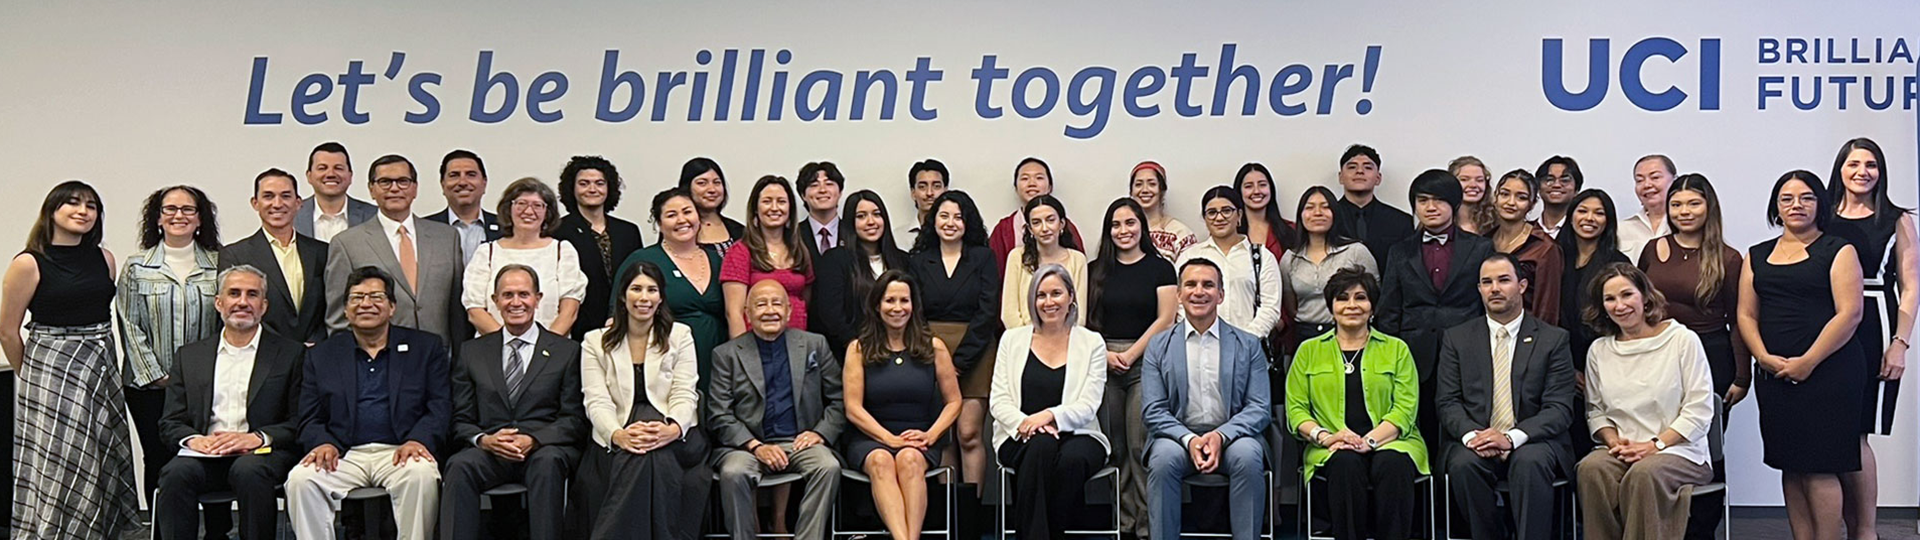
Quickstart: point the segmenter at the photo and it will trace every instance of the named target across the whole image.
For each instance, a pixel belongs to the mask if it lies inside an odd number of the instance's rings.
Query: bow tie
[[[1422,231],[1422,243],[1436,242],[1444,246],[1449,241],[1450,233],[1435,234],[1428,232]]]

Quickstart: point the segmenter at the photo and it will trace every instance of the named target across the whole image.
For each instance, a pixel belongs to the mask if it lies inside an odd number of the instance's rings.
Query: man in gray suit
[[[395,278],[393,323],[439,335],[445,344],[459,343],[471,336],[459,335],[466,312],[459,306],[464,268],[458,235],[450,226],[415,218],[410,211],[418,189],[415,167],[402,156],[388,154],[374,161],[369,189],[381,208],[377,218],[342,232],[329,245],[325,275],[329,327],[335,331],[346,330],[345,299],[349,275],[360,267],[377,267]]]
[[[1524,313],[1523,302],[1531,274],[1508,255],[1496,252],[1479,263],[1479,291],[1486,314],[1445,331],[1437,361],[1435,404],[1443,433],[1435,439],[1442,448],[1453,503],[1466,518],[1473,539],[1511,539],[1505,517],[1499,513],[1495,485],[1503,477],[1509,484],[1507,504],[1518,530],[1517,538],[1547,538],[1553,536],[1555,511],[1554,479],[1571,477],[1577,458],[1569,430],[1581,409],[1567,332]]]
[[[301,204],[293,226],[299,233],[328,243],[337,234],[372,219],[377,212],[376,205],[347,196],[353,180],[350,158],[345,147],[337,142],[325,142],[310,151],[306,176],[314,191],[313,196]]]
[[[787,328],[791,308],[784,288],[772,280],[763,280],[750,288],[746,314],[752,331],[721,345],[714,351],[710,395],[704,402],[706,421],[716,445],[714,462],[731,535],[735,540],[751,540],[758,530],[753,492],[763,474],[797,473],[805,476],[796,540],[825,540],[842,466],[828,442],[837,440],[846,424],[841,385],[841,368],[823,336]]]
[[[1268,493],[1264,478],[1267,449],[1262,435],[1272,419],[1267,359],[1256,337],[1224,322],[1216,312],[1223,297],[1220,267],[1206,259],[1194,259],[1181,266],[1178,285],[1185,322],[1150,338],[1142,373],[1142,418],[1151,439],[1146,453],[1150,538],[1171,540],[1180,538],[1183,479],[1196,474],[1225,474],[1229,482],[1229,515],[1234,539],[1249,540],[1260,537]]]

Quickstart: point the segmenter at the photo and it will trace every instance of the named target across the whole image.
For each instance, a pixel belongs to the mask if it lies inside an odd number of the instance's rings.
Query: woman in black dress
[[[894,540],[920,539],[928,504],[925,471],[938,466],[944,435],[958,417],[961,399],[958,379],[945,343],[933,335],[917,309],[917,287],[906,273],[890,269],[880,275],[864,297],[865,322],[857,339],[847,348],[847,360],[843,365],[843,386],[847,419],[860,433],[848,437],[844,459],[847,464],[858,464],[870,478],[870,487],[880,517]]]
[[[17,474],[11,485],[11,538],[118,538],[137,527],[133,469],[120,365],[115,359],[109,310],[115,296],[113,255],[100,246],[103,206],[96,190],[77,180],[58,184],[47,197],[31,230],[26,250],[14,258],[4,274],[4,294],[0,296],[0,344],[18,381],[18,396],[9,385],[6,416],[13,439],[8,464]],[[19,330],[29,311],[33,315],[24,342]]]
[[[1575,366],[1584,370],[1587,350],[1598,337],[1594,330],[1583,323],[1583,313],[1587,303],[1587,285],[1601,269],[1612,263],[1633,263],[1618,248],[1618,219],[1613,201],[1607,193],[1599,189],[1587,189],[1576,194],[1570,204],[1566,225],[1561,227],[1557,239],[1567,263],[1562,277],[1561,326],[1569,332]]]
[[[1852,244],[1861,260],[1865,298],[1861,320],[1856,335],[1869,374],[1862,411],[1861,471],[1841,476],[1848,530],[1863,532],[1855,537],[1872,537],[1876,512],[1878,487],[1876,459],[1865,435],[1891,435],[1897,398],[1916,313],[1920,308],[1920,249],[1916,249],[1914,211],[1894,205],[1887,192],[1884,152],[1872,139],[1858,138],[1845,142],[1835,159],[1827,190],[1835,205],[1831,232]]]
[[[618,266],[644,245],[639,228],[633,223],[610,215],[621,200],[624,184],[615,166],[601,156],[574,156],[561,172],[558,197],[569,212],[554,231],[553,236],[572,245],[576,252],[582,273],[588,278],[585,295],[568,333],[573,341],[582,341],[587,331],[603,327],[608,319],[607,303],[600,301],[613,295],[611,283]],[[558,296],[559,291],[548,291]]]
[[[712,246],[723,255],[731,246],[744,237],[746,229],[743,224],[721,214],[728,200],[728,193],[724,174],[717,163],[709,157],[695,157],[684,163],[679,176],[678,187],[690,193],[700,214],[701,224],[698,244],[705,246]]]
[[[1831,216],[1831,201],[1815,175],[1801,169],[1784,174],[1773,187],[1768,220],[1785,231],[1781,236],[1750,248],[1741,282],[1739,317],[1741,334],[1764,375],[1755,378],[1765,463],[1781,471],[1790,524],[1796,539],[1838,538],[1842,500],[1839,476],[1862,468],[1859,452],[1861,391],[1869,378],[1854,336],[1862,311],[1861,267],[1854,247],[1836,235],[1822,233]]]
[[[870,190],[860,190],[849,195],[844,203],[847,212],[839,222],[839,237],[843,245],[828,249],[816,263],[812,296],[815,300],[808,303],[810,330],[824,335],[834,351],[845,354],[848,346],[864,329],[867,294],[877,281],[877,276],[887,270],[906,271],[908,255],[897,247],[893,236],[891,215],[879,195]]]
[[[999,266],[988,243],[983,218],[969,195],[956,189],[942,193],[934,201],[909,254],[908,271],[921,286],[920,310],[934,334],[950,348],[952,359],[961,380],[962,406],[957,428],[960,471],[964,483],[982,487],[989,463],[984,434],[995,348],[994,339],[999,330]],[[980,508],[975,491],[962,494],[970,503],[960,505],[961,516],[970,516]]]

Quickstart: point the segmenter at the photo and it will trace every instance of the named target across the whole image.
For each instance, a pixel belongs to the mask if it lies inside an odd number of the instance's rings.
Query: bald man
[[[763,280],[750,287],[745,316],[751,331],[719,346],[714,352],[710,396],[704,402],[707,426],[716,446],[713,466],[718,472],[723,506],[733,539],[750,540],[759,532],[754,494],[762,475],[796,472],[805,477],[796,537],[802,540],[825,540],[832,505],[836,498],[841,464],[828,442],[837,440],[846,424],[842,397],[840,365],[823,336],[787,327],[791,311],[786,290],[774,280]]]

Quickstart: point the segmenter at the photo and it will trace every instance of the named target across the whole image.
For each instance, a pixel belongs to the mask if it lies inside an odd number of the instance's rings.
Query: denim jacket
[[[175,353],[180,346],[213,336],[221,329],[221,323],[214,307],[217,270],[217,253],[194,247],[197,270],[181,279],[167,266],[164,246],[157,245],[130,256],[119,276],[116,310],[124,357],[125,384],[130,387],[144,387],[164,377],[172,367]]]

